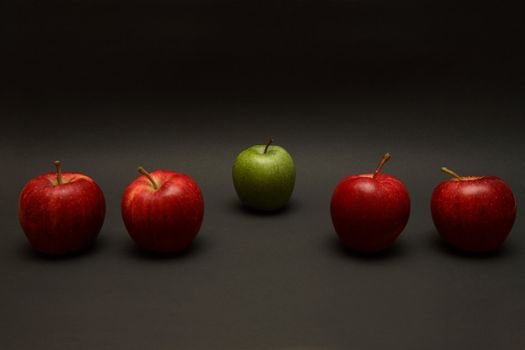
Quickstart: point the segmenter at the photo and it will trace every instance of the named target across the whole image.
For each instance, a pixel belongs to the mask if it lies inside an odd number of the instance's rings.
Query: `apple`
[[[435,189],[432,195],[431,206],[432,217],[438,232],[445,241],[453,247],[464,252],[487,252],[495,250],[505,241],[513,226],[516,215],[516,202],[511,188],[500,178],[493,176],[461,176],[443,166],[442,171],[452,176],[450,180],[440,183]]]
[[[355,251],[363,253],[374,253],[385,249],[391,245],[403,230],[408,222],[410,211],[410,200],[408,191],[400,180],[392,176],[380,172],[384,164],[392,157],[386,152],[374,173],[355,175],[347,177],[338,184],[331,199],[331,217],[336,232],[344,245]]]
[[[98,185],[89,177],[80,173],[62,172],[60,161],[55,161],[56,173],[47,173],[32,179],[25,185],[20,194],[18,210],[20,223],[25,234],[31,245],[36,251],[50,255],[60,255],[78,252],[89,247],[98,235],[103,224],[105,215],[105,200],[102,192]]]
[[[287,203],[292,194],[294,188],[296,175],[294,162],[291,156],[282,146],[272,145],[273,140],[271,139],[266,145],[255,145],[245,150],[238,155],[233,165],[232,174],[234,186],[237,194],[241,202],[246,206],[254,209],[266,211],[273,211],[283,208]]]
[[[158,170],[149,173],[142,166],[137,169],[141,175],[129,184],[124,193],[121,204],[122,216],[128,232],[139,247],[149,251],[161,253],[179,252],[187,248],[197,235],[202,223],[204,212],[204,203],[201,191],[197,183],[189,176],[172,171]]]

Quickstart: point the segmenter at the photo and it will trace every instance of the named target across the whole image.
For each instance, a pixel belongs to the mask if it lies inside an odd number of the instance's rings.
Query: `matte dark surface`
[[[205,1],[173,3],[134,1],[125,6],[114,2],[74,2],[70,4],[18,1],[4,5],[2,25],[7,63],[3,65],[0,147],[4,178],[0,183],[0,348],[5,349],[145,349],[525,349],[525,231],[521,206],[525,194],[523,154],[524,100],[522,3],[448,7],[432,2],[386,4],[379,2],[275,3],[264,5]],[[28,179],[51,170],[54,159],[62,160],[65,171],[80,171],[94,178],[104,191],[107,203],[107,219],[95,247],[83,254],[56,260],[33,254],[17,221],[17,195]],[[150,170],[161,168],[188,173],[202,186],[206,207],[203,227],[191,250],[179,256],[156,257],[137,250],[128,236],[120,216],[120,199],[125,186],[135,177],[138,164]],[[438,238],[430,217],[430,196],[435,185],[447,177],[438,170],[443,164],[463,175],[496,175],[511,185],[518,200],[518,219],[506,244],[494,254],[468,257],[448,249]],[[411,221],[392,249],[378,256],[360,257],[342,249],[330,223],[329,200],[335,185],[346,175],[372,171],[386,150],[393,155],[384,171],[402,179],[412,196]],[[269,135],[290,152],[296,161],[297,183],[290,205],[282,212],[264,215],[242,209],[236,198],[231,179],[231,166],[238,152],[254,144],[266,142]]]
[[[521,349],[525,344],[525,279],[525,240],[521,210],[509,240],[497,254],[479,257],[466,257],[450,251],[437,239],[428,208],[433,187],[447,177],[438,170],[444,164],[466,175],[491,174],[505,178],[521,201],[525,192],[523,182],[522,102],[507,97],[461,100],[435,95],[430,99],[414,93],[397,98],[381,97],[364,101],[352,98],[316,104],[223,103],[208,101],[204,109],[199,102],[184,106],[107,104],[84,108],[48,106],[26,112],[7,128],[2,147],[4,164],[13,167],[2,180],[2,247],[1,330],[5,348],[143,348],[147,347],[196,349],[217,348],[242,349],[289,348],[326,349],[366,348],[489,349]],[[54,158],[62,159],[65,169],[86,172],[99,183],[107,197],[107,219],[96,247],[85,254],[67,259],[46,259],[32,253],[16,220],[16,196],[26,180],[42,172],[51,171]],[[186,255],[170,258],[157,258],[140,253],[127,235],[119,214],[120,197],[125,186],[135,177],[135,167],[140,164],[150,169],[167,168],[191,174],[202,186],[206,204],[205,222],[194,246]],[[392,250],[373,259],[351,255],[340,248],[329,218],[329,200],[336,183],[347,174],[372,171],[385,149],[394,156],[384,170],[402,179],[411,193],[413,208],[408,226]],[[270,134],[296,158],[297,184],[291,205],[284,212],[263,216],[241,209],[235,196],[229,169],[238,151],[265,139]],[[42,118],[37,121],[28,117],[37,115]]]

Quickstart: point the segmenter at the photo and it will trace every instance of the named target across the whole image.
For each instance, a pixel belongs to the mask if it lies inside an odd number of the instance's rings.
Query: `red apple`
[[[141,248],[155,252],[178,252],[188,247],[198,233],[203,219],[204,205],[202,194],[198,184],[189,176],[172,171],[158,170],[149,173],[140,166],[138,170],[142,175],[129,184],[124,193],[121,204],[123,220],[130,235]]]
[[[408,221],[410,210],[410,202],[409,193],[401,181],[394,177],[380,172],[384,164],[391,158],[388,152],[383,158],[374,173],[349,176],[341,181],[336,187],[331,200],[331,215],[334,227],[343,244],[355,251],[366,253],[378,252],[390,246],[403,230]]]
[[[105,214],[105,202],[103,194],[98,185],[89,177],[79,173],[66,172],[62,173],[60,161],[55,161],[56,173],[49,173],[41,175],[29,181],[22,190],[19,199],[19,217],[20,223],[30,243],[35,250],[46,254],[57,255],[77,252],[85,249],[90,246],[99,233],[103,223]]]
[[[434,190],[431,202],[431,210],[434,223],[440,235],[452,246],[462,251],[469,252],[484,252],[493,251],[501,245],[511,231],[516,215],[516,202],[511,189],[506,183],[497,177],[492,176],[468,177],[463,177],[446,168],[442,168],[442,171],[452,176],[452,179],[441,183]]]

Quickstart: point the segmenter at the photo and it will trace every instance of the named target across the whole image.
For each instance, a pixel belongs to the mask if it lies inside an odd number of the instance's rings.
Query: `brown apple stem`
[[[442,166],[441,171],[459,180],[462,180],[462,177],[458,174],[451,170],[445,167],[443,167]]]
[[[62,176],[61,161],[57,160],[52,163],[54,164],[56,168],[56,172],[57,176],[56,175],[57,181],[57,185],[62,185],[63,183]]]
[[[152,184],[154,189],[156,190],[158,189],[158,185],[157,184],[154,180],[150,173],[145,170],[141,165],[140,167],[138,167],[137,171],[141,174],[147,177]]]
[[[266,145],[266,146],[263,153],[266,154],[269,147],[273,142],[273,140],[274,139],[270,138],[267,144]]]
[[[380,172],[385,163],[389,161],[391,159],[391,155],[388,153],[386,153],[381,160],[379,164],[375,170],[374,175],[373,177],[375,178]]]

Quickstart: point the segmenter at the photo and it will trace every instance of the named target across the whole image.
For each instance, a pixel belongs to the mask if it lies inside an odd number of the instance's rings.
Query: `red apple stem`
[[[158,186],[156,182],[154,180],[150,173],[145,170],[142,166],[141,166],[137,168],[137,171],[141,174],[147,177],[150,182],[151,182],[154,189],[157,190],[158,190]]]
[[[57,181],[57,185],[62,185],[63,183],[62,176],[61,161],[59,160],[57,160],[52,163],[54,164],[56,168],[56,172],[57,176],[56,175]]]
[[[263,153],[266,154],[269,147],[273,142],[273,140],[271,137],[266,145]]]
[[[453,171],[445,167],[443,167],[442,166],[441,171],[459,180],[462,180],[462,177],[460,175]]]
[[[373,178],[374,176],[374,178],[379,174],[385,163],[386,163],[391,159],[391,155],[389,153],[385,153],[376,169],[375,170]]]

